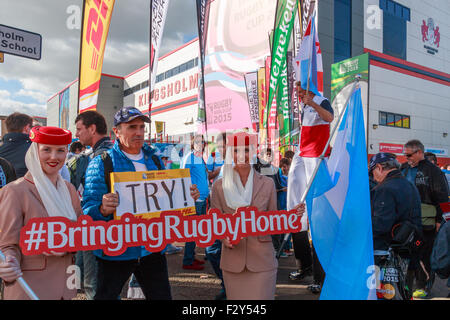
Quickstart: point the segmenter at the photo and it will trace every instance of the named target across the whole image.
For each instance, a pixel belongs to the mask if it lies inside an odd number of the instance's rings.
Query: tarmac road
[[[183,251],[176,254],[166,255],[168,263],[169,275],[169,279],[171,286],[173,300],[214,300],[220,289],[220,281],[216,276],[209,262],[206,261],[204,270],[200,271],[186,270],[182,268]],[[320,295],[312,294],[306,287],[312,283],[312,277],[308,277],[300,281],[291,281],[288,277],[289,273],[295,270],[295,260],[293,255],[286,258],[280,258],[279,262],[275,300],[318,300]],[[449,300],[447,296],[450,290],[446,285],[447,281],[437,277],[431,293],[430,299],[435,300]],[[196,258],[200,260],[205,258],[204,248],[196,247]],[[125,286],[122,292],[122,298],[126,300],[127,294],[127,286]],[[79,294],[76,299],[85,299],[84,294]],[[183,243],[176,243],[177,246],[184,247]]]

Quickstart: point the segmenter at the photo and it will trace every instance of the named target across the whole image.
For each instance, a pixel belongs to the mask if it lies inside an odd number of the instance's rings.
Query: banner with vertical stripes
[[[278,83],[281,78],[281,73],[286,59],[286,55],[295,19],[295,15],[297,7],[297,0],[278,0],[277,10],[275,20],[275,27],[272,48],[272,57],[270,73],[269,87],[269,91],[266,112],[264,119],[266,125],[267,117],[270,113],[271,103],[278,87]]]
[[[96,110],[100,83],[105,47],[115,0],[85,0],[83,4],[83,19],[80,46],[79,75],[79,87],[78,114],[88,110]]]
[[[198,107],[198,116],[197,120],[207,125],[206,119],[205,98],[204,70],[205,68],[205,58],[206,44],[208,28],[209,18],[210,4],[211,0],[196,0],[199,42],[200,59],[199,63],[200,67],[199,88]]]

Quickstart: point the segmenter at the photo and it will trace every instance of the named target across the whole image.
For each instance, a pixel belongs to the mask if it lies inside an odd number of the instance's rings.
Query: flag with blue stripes
[[[363,110],[361,98],[361,88],[353,93],[338,130],[335,142],[329,160],[322,162],[306,199],[307,208],[313,244],[320,262],[326,274],[320,298],[324,300],[359,300],[376,299],[376,293],[373,285],[374,273],[373,243],[372,232],[370,198]]]

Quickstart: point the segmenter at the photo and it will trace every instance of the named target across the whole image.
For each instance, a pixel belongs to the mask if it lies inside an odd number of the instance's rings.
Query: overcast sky
[[[33,116],[46,116],[46,103],[48,99],[78,77],[80,33],[82,0],[0,0],[0,24],[37,33],[42,35],[42,58],[38,61],[5,54],[5,62],[0,64],[0,115],[7,115],[15,111],[23,112]],[[102,73],[124,76],[148,63],[149,16],[150,0],[116,0],[106,46]],[[195,0],[170,0],[170,4],[160,52],[161,56],[197,36]]]

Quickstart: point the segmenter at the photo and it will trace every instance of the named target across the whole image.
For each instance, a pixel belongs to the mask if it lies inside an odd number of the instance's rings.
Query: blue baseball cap
[[[151,122],[149,118],[136,108],[132,106],[127,106],[129,107],[124,107],[117,111],[114,117],[114,125],[115,127],[121,123],[126,123],[131,121],[137,118],[142,118],[143,121],[149,123]]]
[[[396,156],[390,153],[377,153],[370,159],[369,166],[369,172],[370,172],[375,168],[376,164],[382,163],[396,159]]]

